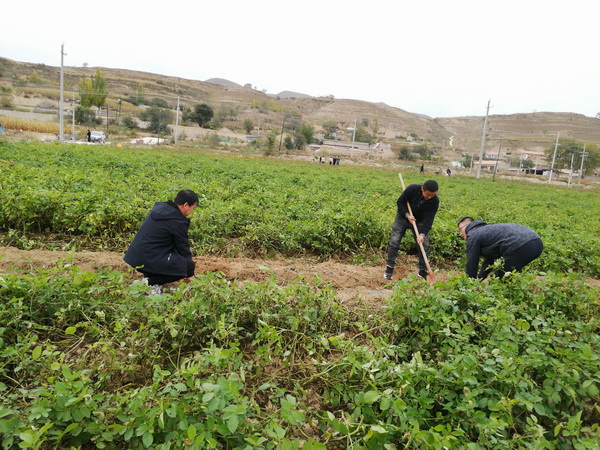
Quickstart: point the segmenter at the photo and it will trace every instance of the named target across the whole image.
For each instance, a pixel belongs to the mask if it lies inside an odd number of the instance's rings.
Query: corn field
[[[9,117],[0,115],[0,122],[5,130],[26,131],[31,132],[52,134],[53,133],[59,133],[59,123],[49,122],[42,122]],[[72,128],[71,123],[67,120],[65,120],[64,131],[66,133],[70,132]],[[81,133],[85,132],[85,129],[76,125],[75,129]]]

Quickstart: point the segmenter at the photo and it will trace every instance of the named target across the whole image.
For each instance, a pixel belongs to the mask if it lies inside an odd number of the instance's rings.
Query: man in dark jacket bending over
[[[501,276],[506,272],[515,271],[519,272],[528,264],[540,256],[543,250],[543,244],[539,235],[534,231],[524,226],[511,223],[490,224],[468,217],[459,220],[458,226],[461,237],[467,241],[467,263],[465,273],[472,278],[485,279],[492,270],[488,268],[497,258],[504,258],[503,270],[496,271],[496,276]],[[478,274],[479,258],[484,257],[484,261]]]
[[[161,202],[156,202],[154,206],[142,224],[124,256],[124,261],[145,275],[148,285],[158,286],[194,275],[195,263],[192,258],[188,236],[188,229],[191,221],[188,217],[198,205],[198,195],[190,190],[181,190],[173,201]]]
[[[408,228],[414,233],[412,223],[416,222],[419,233],[419,236],[415,236],[415,241],[422,243],[428,257],[429,247],[429,239],[428,234],[432,227],[435,216],[439,206],[439,199],[436,194],[438,190],[438,183],[434,180],[428,180],[423,185],[415,184],[409,185],[402,193],[397,202],[397,212],[393,226],[388,249],[386,268],[384,275],[385,279],[391,280],[400,244]],[[427,276],[427,268],[421,251],[419,249],[419,277],[425,279]],[[406,203],[409,202],[414,216],[410,214]]]

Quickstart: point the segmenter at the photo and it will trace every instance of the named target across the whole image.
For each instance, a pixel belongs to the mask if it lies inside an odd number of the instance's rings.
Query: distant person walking
[[[422,164],[420,168],[420,173],[424,173],[424,164]]]
[[[520,272],[528,264],[540,256],[543,251],[543,244],[539,235],[534,231],[522,225],[510,223],[490,224],[469,217],[465,217],[459,221],[458,226],[461,237],[467,241],[466,249],[467,255],[466,274],[472,278],[485,279],[491,271],[489,267],[496,259],[503,258],[504,262],[503,269],[497,271],[495,275],[501,277],[507,272],[515,271]],[[479,261],[482,256],[484,260],[478,272]]]
[[[124,257],[125,262],[143,274],[148,284],[154,287],[152,292],[161,293],[161,285],[194,276],[195,264],[192,258],[188,236],[188,230],[190,223],[189,215],[193,212],[198,203],[198,195],[190,190],[181,190],[173,201],[161,202],[156,202],[132,241]]]
[[[397,201],[397,213],[394,222],[389,243],[384,278],[391,281],[397,256],[401,242],[407,230],[415,234],[412,223],[416,222],[419,235],[414,237],[416,242],[422,244],[427,256],[429,256],[429,234],[439,207],[439,199],[437,195],[438,183],[434,180],[428,180],[423,185],[411,184],[401,194]],[[422,252],[419,252],[419,277],[426,279],[428,272]],[[407,202],[410,203],[414,216],[409,213]]]
[[[87,142],[91,142],[91,132],[88,128],[86,135],[87,135]]]

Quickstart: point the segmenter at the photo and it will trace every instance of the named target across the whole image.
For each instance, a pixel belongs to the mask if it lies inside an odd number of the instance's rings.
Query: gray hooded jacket
[[[477,271],[480,257],[485,258],[479,274],[483,274],[484,270],[497,259],[505,256],[532,240],[541,238],[536,232],[522,225],[510,223],[488,224],[482,221],[476,220],[466,226],[465,231],[467,235],[467,257],[466,274],[474,279],[477,275]]]

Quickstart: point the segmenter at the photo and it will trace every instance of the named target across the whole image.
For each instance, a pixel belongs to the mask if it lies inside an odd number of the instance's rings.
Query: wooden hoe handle
[[[422,243],[417,241],[423,256],[428,272],[428,281],[433,284],[434,281],[434,275],[424,248]],[[415,239],[417,240],[419,233],[418,228],[416,222],[411,222],[413,226],[415,234]],[[398,173],[402,186],[404,192],[405,186],[403,178],[400,172]],[[407,200],[407,204],[408,210],[410,215],[414,217],[413,214],[412,209],[409,202]]]

